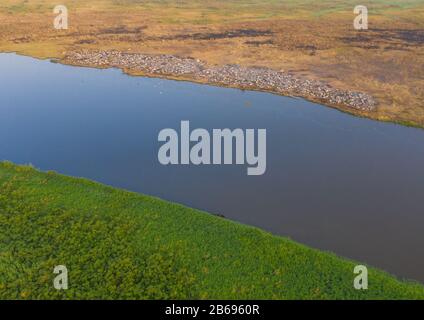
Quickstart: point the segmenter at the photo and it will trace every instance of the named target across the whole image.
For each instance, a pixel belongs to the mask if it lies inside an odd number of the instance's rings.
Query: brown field
[[[284,71],[307,78],[321,80],[337,88],[369,93],[378,101],[377,110],[370,112],[346,111],[376,119],[424,127],[424,0],[386,1],[382,0],[366,1],[339,0],[325,1],[299,0],[166,0],[160,1],[126,0],[55,0],[2,0],[0,4],[0,51],[12,51],[40,58],[63,58],[67,53],[83,49],[117,50],[151,54],[171,54],[184,57],[193,57],[214,65],[235,64],[246,66],[261,66]],[[353,29],[353,7],[358,4],[366,5],[369,10],[369,30],[358,31]],[[69,8],[69,30],[59,30],[53,28],[53,6],[63,4]]]

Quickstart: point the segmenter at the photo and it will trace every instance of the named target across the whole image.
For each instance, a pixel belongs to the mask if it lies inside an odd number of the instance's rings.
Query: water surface
[[[243,91],[176,81],[127,76],[115,69],[103,70],[72,67],[10,54],[0,54],[0,158],[19,163],[30,163],[43,170],[55,170],[64,174],[85,177],[114,186],[152,195],[225,216],[288,237],[316,248],[332,251],[340,255],[366,262],[403,277],[424,281],[424,130],[416,129],[354,117],[307,101],[264,93]],[[157,160],[158,132],[165,127],[178,130],[181,120],[189,120],[192,128],[267,128],[267,170],[264,176],[246,176],[246,166],[161,166]]]

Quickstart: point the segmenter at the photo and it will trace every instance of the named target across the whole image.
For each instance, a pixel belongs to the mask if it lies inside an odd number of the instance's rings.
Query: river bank
[[[353,286],[355,262],[301,245],[286,238],[274,236],[261,230],[207,214],[203,212],[156,198],[113,188],[84,179],[73,178],[50,172],[44,173],[27,166],[17,166],[8,162],[0,162],[0,219],[3,231],[0,235],[0,244],[3,254],[0,260],[0,273],[5,275],[0,284],[0,297],[4,299],[424,299],[424,288],[421,284],[401,281],[378,269],[369,268],[370,285],[368,290],[356,290]],[[67,266],[72,281],[68,290],[53,290],[51,284],[53,266],[63,264]]]
[[[177,78],[216,85],[253,90],[265,91],[287,96],[295,96],[305,98],[309,100],[340,108],[347,111],[352,110],[356,111],[371,112],[375,110],[377,104],[373,97],[365,93],[338,89],[320,81],[301,78],[285,72],[260,67],[244,67],[237,65],[212,66],[198,59],[188,58],[171,55],[149,55],[137,53],[128,53],[115,50],[107,51],[93,51],[83,50],[69,53],[60,62],[73,65],[97,67],[105,68],[110,67],[120,68],[129,73],[142,73],[148,76],[156,76]]]

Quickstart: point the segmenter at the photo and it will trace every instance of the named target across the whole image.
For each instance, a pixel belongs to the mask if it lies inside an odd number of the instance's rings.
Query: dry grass
[[[350,0],[314,1],[310,0],[188,0],[162,1],[124,0],[62,1],[68,6],[70,17],[70,28],[65,31],[55,30],[52,25],[54,15],[51,9],[59,2],[50,0],[29,1],[15,0],[2,0],[0,7],[0,51],[13,51],[41,58],[50,57],[62,58],[68,51],[83,49],[116,49],[125,51],[156,54],[165,53],[202,59],[211,64],[225,64],[234,63],[246,66],[263,66],[325,81],[336,87],[371,93],[379,102],[377,111],[360,114],[376,119],[392,121],[424,127],[424,2],[419,0],[375,1],[362,1],[361,4],[367,5],[370,13],[370,31],[357,31],[353,29],[353,8],[358,2]]]

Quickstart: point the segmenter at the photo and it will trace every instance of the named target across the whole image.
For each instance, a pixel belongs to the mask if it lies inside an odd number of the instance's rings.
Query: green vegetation
[[[369,272],[369,290],[359,291],[353,288],[353,269],[356,263],[306,247],[284,238],[274,236],[258,229],[233,222],[192,209],[155,198],[115,189],[86,180],[68,177],[51,172],[43,173],[27,166],[18,166],[4,161],[0,166],[0,299],[40,299],[49,298],[72,299],[123,299],[212,298],[332,299],[357,299],[424,298],[424,288],[420,284],[401,282],[381,271],[371,268]],[[70,288],[64,292],[53,289],[53,267],[60,264],[68,266]]]

